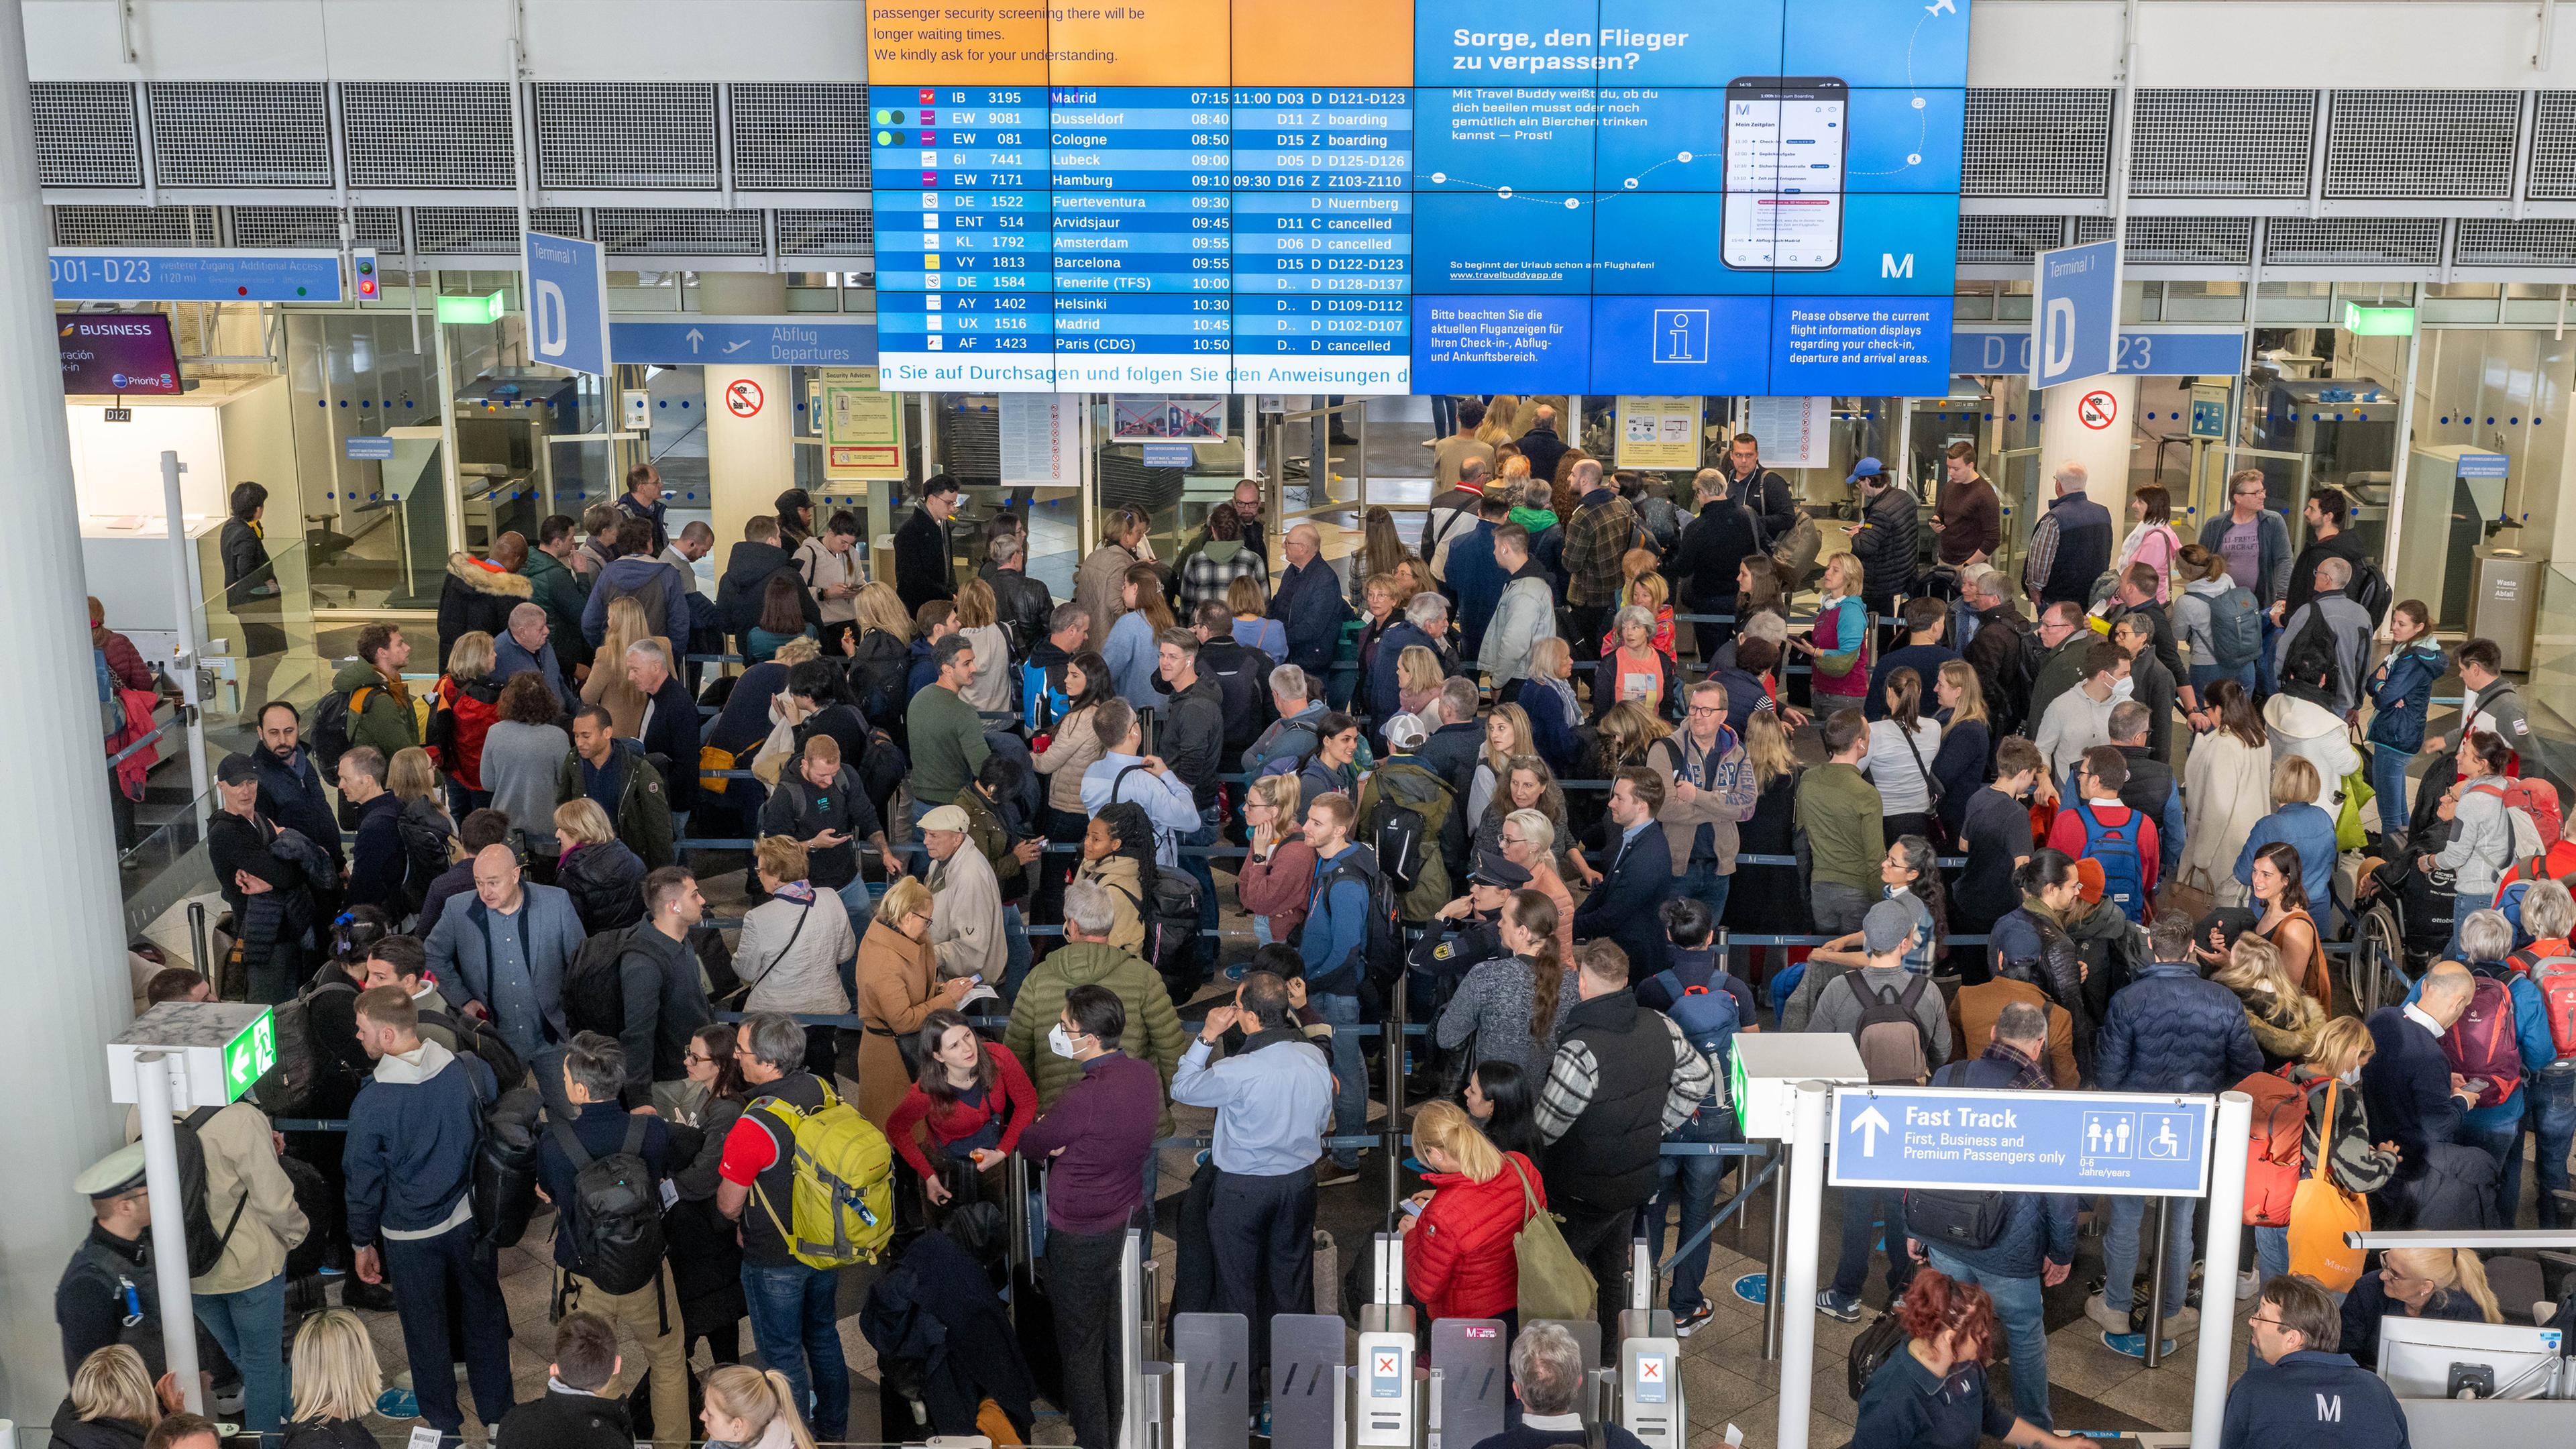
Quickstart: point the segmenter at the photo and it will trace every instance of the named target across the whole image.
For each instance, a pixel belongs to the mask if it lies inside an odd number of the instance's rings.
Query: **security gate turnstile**
[[[1242,1315],[1229,1313],[1184,1313],[1173,1319],[1174,1383],[1180,1400],[1174,1412],[1182,1431],[1178,1441],[1189,1449],[1247,1449],[1252,1391],[1248,1327]]]
[[[1430,1353],[1431,1374],[1425,1449],[1469,1449],[1503,1430],[1509,1392],[1508,1349],[1500,1319],[1442,1319],[1432,1323]]]

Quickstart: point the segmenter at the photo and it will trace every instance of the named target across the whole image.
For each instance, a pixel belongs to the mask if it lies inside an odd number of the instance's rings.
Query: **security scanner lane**
[[[1171,1440],[1197,1449],[1246,1449],[1252,1405],[1251,1360],[1248,1327],[1242,1315],[1222,1313],[1183,1313],[1173,1319],[1174,1362],[1172,1378],[1176,1401],[1171,1412],[1179,1430]]]
[[[1338,1315],[1278,1314],[1271,1319],[1271,1443],[1275,1449],[1342,1449],[1349,1443],[1343,1387],[1349,1365],[1346,1349],[1347,1324]]]
[[[1494,1319],[1442,1319],[1431,1324],[1429,1398],[1426,1413],[1425,1449],[1468,1449],[1503,1430],[1510,1393],[1508,1349],[1502,1321]]]

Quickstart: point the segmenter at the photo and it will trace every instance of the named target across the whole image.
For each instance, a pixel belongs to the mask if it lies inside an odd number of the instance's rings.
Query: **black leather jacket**
[[[1025,662],[1031,649],[1048,634],[1048,622],[1056,604],[1044,583],[1028,577],[1021,569],[994,569],[988,577],[996,599],[998,619],[1010,633],[1013,662]]]

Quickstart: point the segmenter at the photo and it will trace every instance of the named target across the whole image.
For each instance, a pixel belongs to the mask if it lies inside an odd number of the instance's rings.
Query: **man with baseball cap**
[[[108,1154],[76,1177],[72,1188],[89,1199],[94,1219],[89,1233],[74,1253],[57,1287],[55,1309],[67,1376],[97,1350],[120,1342],[136,1349],[156,1383],[164,1374],[164,1356],[150,1233],[150,1209],[145,1182],[144,1149],[138,1141]]]
[[[1919,930],[1914,916],[1901,901],[1881,900],[1868,910],[1861,929],[1865,964],[1836,978],[1818,994],[1807,1030],[1850,1034],[1860,1043],[1874,1084],[1921,1084],[1933,1065],[1948,1061],[1952,1041],[1943,998],[1928,976],[1910,971],[1904,963]],[[1869,1264],[1873,1224],[1884,1223],[1889,1300],[1902,1296],[1915,1266],[1904,1246],[1901,1194],[1869,1188],[1843,1189],[1842,1250],[1833,1283],[1817,1295],[1818,1310],[1842,1322],[1858,1321]],[[1914,1043],[1890,1038],[1886,1023],[1869,1024],[1869,1006],[1874,1003],[1902,1005],[1918,1029]]]
[[[1861,522],[1846,529],[1851,535],[1850,550],[1863,569],[1863,602],[1872,616],[1893,613],[1895,599],[1913,593],[1920,550],[1919,512],[1915,496],[1897,485],[1876,457],[1864,457],[1856,462],[1847,481],[1854,487],[1861,506]]]
[[[929,936],[943,980],[973,976],[987,987],[999,987],[1006,963],[1002,908],[997,878],[982,851],[970,847],[968,814],[955,804],[935,806],[920,821],[923,843],[932,861],[925,880],[936,900]]]

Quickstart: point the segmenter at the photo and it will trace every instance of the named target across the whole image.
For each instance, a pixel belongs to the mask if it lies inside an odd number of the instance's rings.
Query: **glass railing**
[[[2576,778],[2570,767],[2576,767],[2576,575],[2553,561],[2544,571],[2531,648],[2532,666],[2522,693],[2537,740],[2537,750],[2553,775],[2561,779]]]

